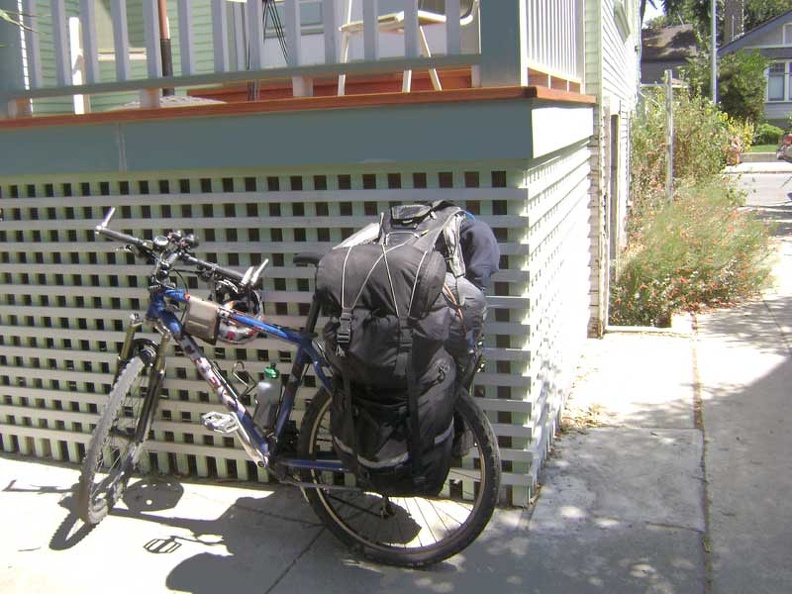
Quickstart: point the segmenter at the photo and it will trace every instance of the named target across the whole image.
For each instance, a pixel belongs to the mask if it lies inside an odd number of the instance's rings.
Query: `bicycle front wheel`
[[[109,395],[109,399],[91,438],[82,466],[75,494],[75,513],[85,522],[92,525],[100,522],[122,496],[130,475],[142,451],[142,444],[147,439],[154,410],[154,400],[157,394],[149,394],[148,384],[150,365],[139,355],[130,360],[119,375]]]
[[[351,473],[334,473],[311,470],[303,471],[302,480],[316,484],[317,488],[305,488],[305,494],[314,511],[333,534],[357,552],[378,562],[406,567],[417,567],[436,563],[457,554],[473,542],[489,522],[497,502],[500,479],[500,456],[495,437],[487,418],[466,391],[458,397],[455,409],[457,435],[469,436],[463,451],[455,450],[451,469],[441,493],[434,497],[388,497],[372,492],[354,489],[355,479]],[[300,430],[299,456],[308,459],[328,459],[334,456],[330,426],[330,395],[324,390],[319,390],[306,411]]]

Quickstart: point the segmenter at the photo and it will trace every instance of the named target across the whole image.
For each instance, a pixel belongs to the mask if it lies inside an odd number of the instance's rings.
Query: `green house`
[[[439,25],[422,22],[412,1],[283,0],[272,5],[221,0],[63,0],[51,2],[23,1],[31,31],[0,24],[0,195],[0,284],[1,447],[5,451],[78,463],[109,388],[126,319],[145,304],[144,266],[130,265],[92,231],[107,209],[115,206],[117,228],[149,237],[177,227],[200,236],[199,254],[240,270],[268,257],[265,313],[274,321],[298,326],[312,294],[312,271],[293,265],[295,253],[328,249],[396,202],[449,199],[465,206],[493,227],[502,251],[501,271],[495,276],[486,328],[486,364],[475,390],[498,435],[504,466],[504,502],[526,505],[551,442],[587,336],[602,334],[607,316],[608,270],[621,241],[628,186],[628,135],[639,76],[640,31],[635,0],[448,0],[428,6],[444,17]],[[171,357],[162,405],[144,465],[159,471],[263,481],[270,477],[247,460],[243,449],[201,427],[198,417],[213,406],[206,387],[186,360]],[[287,372],[292,354],[274,339],[263,339],[239,348],[207,347],[228,368],[238,359],[254,369],[272,363]],[[403,26],[379,31],[378,16],[403,12]],[[1,9],[16,10],[17,1],[0,0]]]

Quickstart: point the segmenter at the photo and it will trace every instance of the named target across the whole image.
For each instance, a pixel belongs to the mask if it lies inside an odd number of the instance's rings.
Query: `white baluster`
[[[81,23],[79,17],[70,17],[68,20],[68,26],[70,58],[70,84],[75,85],[81,85],[85,83],[84,68],[84,56],[80,41],[81,31]],[[86,113],[86,103],[84,95],[72,95],[73,107],[74,114],[82,114]]]
[[[149,78],[162,78],[162,60],[160,44],[160,34],[158,4],[156,0],[143,0],[143,7],[144,27],[147,62],[147,73]]]
[[[54,49],[55,53],[55,69],[57,85],[65,87],[71,85],[71,69],[69,61],[69,51],[66,13],[65,12],[64,0],[51,0],[52,28]]]
[[[363,15],[364,31],[363,35],[364,49],[364,59],[368,61],[379,61],[379,42],[378,19],[378,0],[368,0],[363,2]]]
[[[191,0],[178,0],[179,37],[181,60],[181,71],[182,75],[190,75],[194,73],[195,69],[194,34],[192,24],[192,15]]]
[[[338,21],[336,12],[337,8],[336,0],[325,0],[322,7],[323,13],[324,46],[325,54],[325,63],[330,64],[338,63]]]
[[[287,65],[291,67],[296,67],[302,64],[302,50],[301,46],[302,34],[300,11],[298,0],[286,0],[285,5],[285,24],[287,47]],[[313,87],[312,78],[305,76],[294,76],[292,80],[293,95],[296,97],[305,97],[313,95]]]
[[[456,55],[461,53],[461,30],[460,17],[460,0],[446,0],[445,4],[446,10],[446,29],[447,47],[446,52],[450,55]]]
[[[215,72],[227,72],[229,69],[227,24],[226,0],[212,0],[212,25],[214,52],[214,58]]]
[[[113,23],[114,46],[116,67],[116,76],[118,81],[127,81],[130,77],[129,46],[126,5],[126,0],[112,0],[111,7],[111,15]]]
[[[96,83],[100,82],[100,78],[98,60],[98,50],[95,17],[95,4],[93,0],[80,0],[80,21],[82,33],[82,53],[83,65],[85,73],[85,81],[88,83]]]
[[[259,0],[252,0],[247,2],[245,7],[248,26],[249,67],[252,70],[261,70],[264,66],[264,40],[265,32],[263,22],[263,3]]]

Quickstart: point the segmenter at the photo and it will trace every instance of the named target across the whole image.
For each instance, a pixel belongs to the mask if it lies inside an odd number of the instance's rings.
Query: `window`
[[[783,45],[792,46],[792,23],[784,24],[783,31]]]
[[[637,20],[637,16],[635,15],[634,4],[631,0],[615,0],[614,5],[614,15],[616,24],[622,39],[626,41],[629,36],[633,33],[636,28]]]
[[[311,32],[320,32],[323,24],[322,4],[321,0],[298,0],[299,4],[300,18],[300,23],[304,33]],[[274,35],[277,25],[281,26],[285,25],[285,19],[283,3],[275,0],[275,5],[278,15],[277,23],[268,10],[265,18],[267,26],[266,35]]]
[[[782,101],[792,101],[792,61],[781,61],[771,63],[768,68],[767,102]]]
[[[111,8],[111,0],[101,0],[97,5],[95,14],[96,24],[97,41],[100,54],[114,54],[114,35]],[[129,45],[131,53],[143,53],[145,46],[145,34],[143,22],[142,0],[128,0],[126,5],[127,21],[127,30]]]

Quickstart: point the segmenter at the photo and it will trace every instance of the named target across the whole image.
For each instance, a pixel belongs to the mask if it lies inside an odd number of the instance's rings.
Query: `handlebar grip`
[[[254,272],[252,268],[244,274],[233,269],[223,267],[211,262],[201,260],[187,253],[178,250],[171,254],[171,259],[168,264],[173,264],[173,259],[177,258],[189,265],[197,267],[201,271],[209,271],[214,274],[241,284],[250,284],[250,288],[255,289],[260,280],[259,276],[265,265],[266,261]],[[106,226],[115,210],[111,209],[104,221],[95,227],[95,233],[116,241],[129,244],[142,251],[136,255],[151,257],[156,257],[154,252],[161,252],[168,243],[168,239],[163,237],[164,245],[158,245],[157,240],[153,242],[145,240],[110,229]]]
[[[137,247],[147,247],[145,241],[140,239],[108,228],[100,225],[95,228],[96,233],[117,241],[131,244]]]
[[[187,256],[182,260],[186,263],[204,269],[209,270],[223,277],[239,282],[243,281],[244,274],[232,269],[226,268],[213,263],[201,260],[192,256]]]

